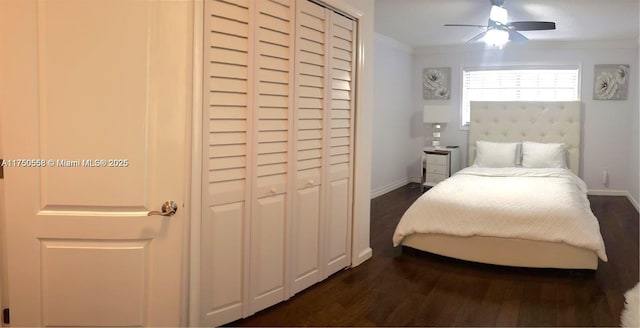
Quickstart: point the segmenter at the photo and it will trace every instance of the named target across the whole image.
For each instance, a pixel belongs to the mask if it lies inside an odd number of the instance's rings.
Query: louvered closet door
[[[329,49],[330,65],[329,120],[328,125],[330,138],[328,150],[328,173],[325,180],[326,191],[325,238],[324,274],[329,275],[342,269],[350,264],[351,252],[351,237],[353,178],[354,132],[354,76],[356,23],[352,20],[331,11],[330,16],[330,33]]]
[[[351,20],[306,0],[205,0],[204,115],[204,163],[206,182],[203,188],[203,209],[201,245],[201,325],[219,325],[247,316],[274,304],[349,265],[353,162],[353,75],[355,25]]]
[[[251,261],[250,276],[251,312],[255,312],[284,300],[288,292],[285,283],[288,279],[287,268],[287,246],[290,211],[290,195],[287,190],[288,186],[288,166],[290,153],[290,126],[294,123],[290,120],[293,104],[292,93],[293,47],[292,8],[293,0],[255,0],[256,9],[255,17],[256,25],[255,87],[254,98],[255,124],[257,132],[254,139],[254,147],[256,163],[253,174],[251,229]]]
[[[247,273],[246,229],[249,218],[249,177],[252,171],[246,168],[251,164],[247,148],[251,127],[251,113],[250,52],[251,45],[248,0],[207,0],[205,4],[204,26],[205,30],[203,113],[204,147],[203,177],[209,182],[203,186],[203,196],[201,256],[201,323],[207,325],[219,325],[242,317],[248,281],[245,277]]]
[[[309,1],[297,1],[296,30],[296,77],[295,136],[296,140],[295,161],[295,186],[292,243],[292,264],[293,280],[292,293],[296,293],[312,285],[320,280],[320,261],[322,248],[320,247],[322,218],[323,186],[322,181],[326,158],[323,158],[323,150],[326,146],[327,138],[326,131],[323,127],[326,103],[326,90],[325,85],[327,72],[326,41],[326,9]]]

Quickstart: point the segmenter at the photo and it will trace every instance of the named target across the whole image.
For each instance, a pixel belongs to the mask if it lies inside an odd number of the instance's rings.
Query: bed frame
[[[567,147],[567,165],[579,177],[580,169],[581,115],[581,102],[471,102],[471,120],[468,138],[468,165],[472,164],[475,158],[475,141],[480,140],[499,142],[530,141],[552,143],[564,143]],[[413,234],[403,239],[402,245],[437,254],[470,261],[501,265],[523,267],[577,269],[597,269],[598,257],[594,251],[558,242],[547,242],[518,239],[476,236],[472,237],[462,237],[432,234]]]

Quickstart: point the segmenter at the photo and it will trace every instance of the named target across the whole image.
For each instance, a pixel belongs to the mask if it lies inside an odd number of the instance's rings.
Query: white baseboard
[[[406,178],[390,184],[376,189],[371,191],[371,199],[380,196],[405,185],[409,183],[409,180],[410,179]]]
[[[352,262],[351,266],[354,267],[358,266],[372,257],[372,250],[369,246],[368,248],[359,253],[356,259]]]
[[[588,195],[599,196],[625,196],[629,193],[625,190],[619,190],[599,189],[590,189],[587,192]]]
[[[422,177],[410,177],[409,180],[409,182],[416,183],[421,183],[422,181]]]
[[[629,192],[625,190],[589,190],[587,195],[602,196],[624,196],[628,198],[628,199],[631,203],[636,209],[636,210],[640,212],[640,207],[637,200],[635,200]]]
[[[640,207],[638,201],[639,200],[634,199],[632,195],[627,191],[626,194],[627,197],[632,204],[636,209],[639,213],[640,211]]]
[[[588,195],[599,196],[627,196],[628,192],[623,190],[599,190],[591,189],[587,191]]]

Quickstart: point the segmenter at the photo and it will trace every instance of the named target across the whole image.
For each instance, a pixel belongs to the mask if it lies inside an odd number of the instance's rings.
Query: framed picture
[[[628,95],[629,73],[629,65],[623,64],[602,64],[594,66],[594,85],[593,100],[626,100]]]
[[[448,67],[444,68],[425,68],[423,71],[423,99],[450,99],[450,91],[451,69]]]

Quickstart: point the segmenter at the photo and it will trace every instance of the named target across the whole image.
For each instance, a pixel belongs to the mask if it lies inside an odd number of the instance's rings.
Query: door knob
[[[157,215],[162,216],[172,216],[176,213],[178,208],[177,204],[173,201],[172,200],[168,200],[163,203],[163,204],[161,208],[161,211],[148,211],[147,216]]]

